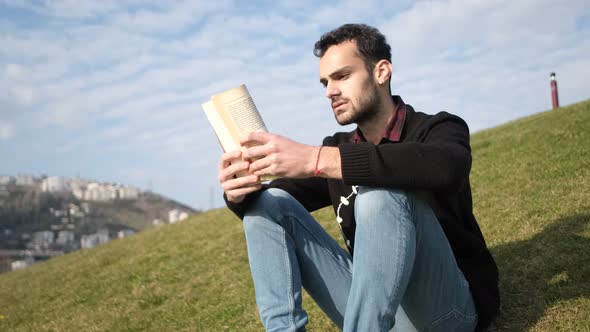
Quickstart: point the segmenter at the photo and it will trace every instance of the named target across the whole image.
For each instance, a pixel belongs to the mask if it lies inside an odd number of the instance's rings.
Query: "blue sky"
[[[590,10],[587,1],[509,0],[449,1],[204,1],[0,1],[0,176],[20,173],[76,176],[108,182],[115,182],[152,190],[202,210],[223,205],[216,171],[221,150],[200,106],[210,95],[246,83],[270,131],[309,144],[320,144],[325,135],[354,128],[337,126],[318,77],[318,61],[311,51],[319,35],[344,23],[361,22],[376,26],[385,34],[392,47],[394,70],[391,89],[418,110],[430,114],[445,110],[464,117],[473,132],[551,108],[549,73],[556,72],[562,106],[590,98]]]

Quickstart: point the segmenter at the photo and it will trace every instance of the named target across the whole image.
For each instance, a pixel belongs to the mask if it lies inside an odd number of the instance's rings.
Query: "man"
[[[337,122],[342,125],[357,123],[357,129],[349,133],[337,133],[325,139],[321,147],[308,146],[271,133],[252,133],[243,144],[251,147],[244,152],[234,151],[223,154],[219,174],[227,204],[243,221],[259,313],[266,331],[304,331],[308,316],[301,306],[301,289],[302,285],[334,323],[345,331],[465,331],[482,330],[491,322],[499,307],[498,272],[473,214],[469,178],[471,163],[468,126],[459,117],[443,112],[433,115],[416,112],[398,96],[390,96],[390,81],[392,70],[390,47],[377,29],[364,25],[346,24],[322,36],[315,46],[314,54],[320,58],[320,81],[324,86]],[[341,248],[308,213],[331,204],[334,208],[348,251]],[[282,177],[266,185],[257,184],[261,175],[274,175]],[[240,157],[249,162],[230,165],[230,161]],[[247,169],[250,175],[236,178],[236,173]]]

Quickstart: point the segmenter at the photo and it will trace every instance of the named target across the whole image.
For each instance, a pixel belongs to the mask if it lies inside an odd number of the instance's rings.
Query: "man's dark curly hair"
[[[314,55],[321,58],[325,53],[329,47],[339,44],[346,41],[355,41],[360,57],[364,60],[367,70],[371,72],[375,64],[379,61],[384,59],[391,62],[391,48],[387,43],[384,35],[380,33],[377,29],[364,24],[344,24],[338,28],[322,35],[318,41],[314,44]]]

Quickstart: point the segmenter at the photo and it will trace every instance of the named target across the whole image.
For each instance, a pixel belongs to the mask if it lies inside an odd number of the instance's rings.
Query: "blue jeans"
[[[356,228],[354,258],[335,241],[292,196],[280,189],[267,189],[246,213],[244,223],[250,266],[255,288],[256,300],[262,322],[267,331],[304,331],[308,318],[302,307],[302,285],[336,325],[344,331],[473,331],[477,323],[477,316],[468,283],[458,267],[447,239],[430,207],[416,195],[402,191],[370,187],[359,187],[355,203]]]

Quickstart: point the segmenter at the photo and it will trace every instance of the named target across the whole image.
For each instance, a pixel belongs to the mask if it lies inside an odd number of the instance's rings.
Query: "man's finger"
[[[254,172],[258,172],[271,166],[272,162],[271,157],[269,156],[259,159],[258,159],[250,164],[249,168],[249,172],[254,173]],[[260,176],[262,174],[256,173]]]
[[[279,172],[275,172],[271,167],[266,167],[262,168],[252,172],[252,174],[257,176],[262,177],[267,175],[276,176],[280,176]]]
[[[225,168],[220,170],[220,176],[219,178],[220,182],[223,182],[234,178],[237,174],[238,173],[244,171],[248,171],[250,164],[250,163],[240,159],[233,163],[234,164],[229,165]]]
[[[227,193],[225,194],[229,196],[236,197],[243,196],[259,190],[262,188],[262,185],[258,184],[257,185],[246,187],[241,188],[225,192]]]
[[[232,160],[240,158],[242,154],[240,150],[235,150],[237,151],[232,151],[222,154],[221,160],[220,162],[219,169],[222,170],[226,168],[230,165]]]
[[[267,143],[274,135],[270,133],[264,132],[251,132],[246,138],[241,141],[241,145],[244,146],[263,144]]]
[[[254,175],[246,176],[229,180],[222,183],[222,187],[225,192],[232,192],[238,189],[249,187],[256,186],[260,180],[259,176]]]
[[[272,149],[269,145],[256,145],[258,146],[253,146],[247,149],[246,150],[243,154],[243,158],[246,160],[256,159],[263,158],[270,154]]]

